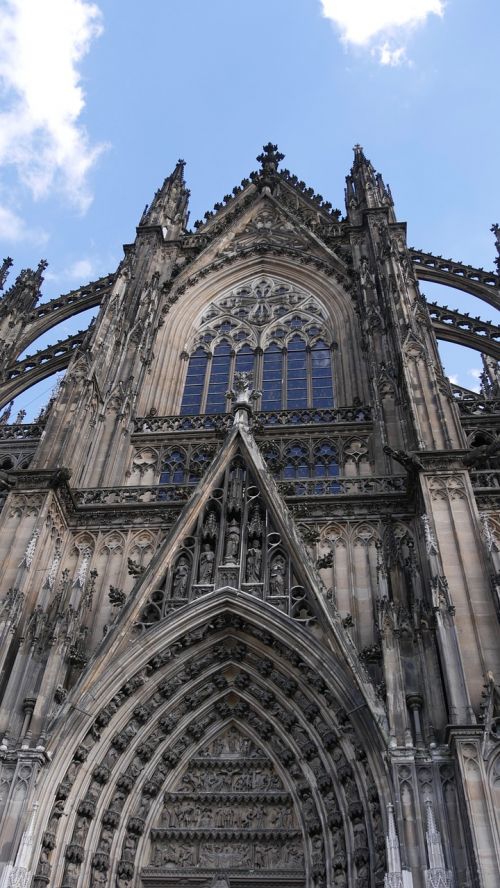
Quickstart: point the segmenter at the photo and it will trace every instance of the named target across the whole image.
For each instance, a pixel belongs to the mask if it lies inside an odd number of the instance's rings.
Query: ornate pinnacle
[[[284,159],[285,155],[279,152],[277,145],[270,142],[267,145],[263,146],[263,152],[256,158],[261,165],[262,169],[265,174],[276,173],[279,162]]]
[[[495,260],[495,264],[497,269],[497,272],[500,276],[500,224],[496,223],[492,225],[490,230],[494,233],[495,237],[495,244],[497,251],[498,255]]]
[[[235,416],[235,423],[242,421],[252,412],[251,402],[257,400],[261,393],[253,389],[253,374],[250,372],[237,372],[234,374],[233,389],[227,392],[227,396],[233,401],[233,409]]]
[[[432,800],[428,798],[425,802],[427,821],[426,841],[429,864],[429,868],[425,872],[425,880],[426,888],[450,888],[452,879],[451,872],[446,870],[444,856],[440,834],[437,828],[434,816]]]
[[[4,259],[2,264],[0,268],[0,290],[2,290],[8,275],[9,270],[13,263],[13,260],[9,257]]]

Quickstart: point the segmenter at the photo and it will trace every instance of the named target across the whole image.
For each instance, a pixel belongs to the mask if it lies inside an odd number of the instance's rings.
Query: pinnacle
[[[279,162],[284,159],[285,155],[280,152],[277,145],[269,142],[263,146],[262,153],[256,158],[262,166],[263,172],[276,172]]]

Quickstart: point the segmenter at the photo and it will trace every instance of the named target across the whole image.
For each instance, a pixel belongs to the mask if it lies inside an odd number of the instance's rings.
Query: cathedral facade
[[[50,302],[38,303],[45,264],[22,272],[0,301],[1,401],[5,405],[38,380],[67,367],[58,391],[35,423],[0,419],[0,659],[0,885],[4,888],[413,888],[494,888],[500,884],[500,670],[500,471],[496,470],[500,419],[499,328],[424,300],[418,282],[425,279],[462,289],[496,307],[500,307],[500,258],[491,273],[408,247],[390,192],[358,145],[347,181],[345,217],[284,168],[276,145],[266,145],[256,170],[189,230],[184,164],[180,161],[146,208],[117,272]],[[471,346],[483,354],[484,372],[480,394],[451,385],[439,361],[438,337]],[[47,329],[91,306],[101,306],[89,329],[25,358],[18,357]],[[4,285],[10,259],[0,269]]]

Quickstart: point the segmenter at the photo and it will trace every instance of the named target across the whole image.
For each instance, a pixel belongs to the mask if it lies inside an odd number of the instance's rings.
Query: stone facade
[[[0,691],[0,885],[45,888],[193,886],[200,888],[493,888],[499,884],[500,836],[499,644],[500,528],[497,428],[500,424],[497,327],[425,302],[417,279],[439,280],[500,306],[499,276],[407,248],[405,226],[397,221],[390,192],[358,145],[346,185],[346,218],[284,169],[277,148],[269,143],[258,158],[259,168],[188,232],[184,164],[180,162],[146,209],[116,274],[38,307],[45,264],[22,273],[0,302],[3,402],[60,366],[68,369],[56,395],[35,424],[0,421],[0,621],[2,677]],[[485,353],[481,395],[451,386],[442,369],[435,339],[439,336],[475,346]],[[99,303],[99,315],[88,331],[21,361],[17,357],[36,336],[65,317]],[[0,270],[3,285],[10,260]]]

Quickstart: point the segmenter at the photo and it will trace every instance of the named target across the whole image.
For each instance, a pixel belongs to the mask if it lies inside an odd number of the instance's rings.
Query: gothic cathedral
[[[446,284],[500,307],[500,257],[492,273],[407,247],[405,223],[397,222],[391,192],[358,145],[347,181],[345,217],[284,168],[276,145],[267,144],[258,158],[259,167],[189,230],[184,164],[179,162],[145,210],[117,272],[49,302],[38,302],[45,264],[22,272],[0,300],[1,402],[5,405],[35,382],[67,367],[57,393],[34,424],[0,418],[0,701],[0,886],[8,888],[486,888],[500,885],[500,664],[498,620],[500,609],[500,328],[425,300],[418,289],[420,279]],[[478,349],[485,367],[479,394],[449,383],[436,350],[439,337]],[[43,332],[84,309],[101,306],[89,329],[25,358],[19,357]],[[3,286],[10,259],[0,269]]]

